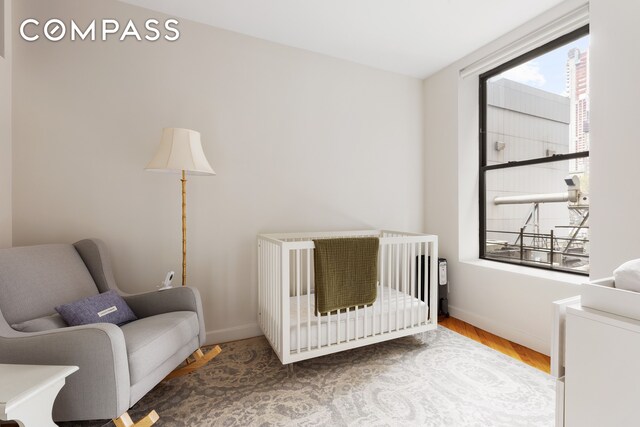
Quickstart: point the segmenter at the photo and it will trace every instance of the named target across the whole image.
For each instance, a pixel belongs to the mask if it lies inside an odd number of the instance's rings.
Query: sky
[[[589,41],[589,35],[587,35],[566,45],[560,47],[543,55],[506,71],[494,78],[505,78],[535,87],[543,90],[561,95],[566,96],[566,64],[568,51],[575,47],[579,48],[581,52],[588,49]]]

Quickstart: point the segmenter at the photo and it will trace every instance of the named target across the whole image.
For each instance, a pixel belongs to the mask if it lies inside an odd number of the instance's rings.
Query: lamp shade
[[[155,155],[145,169],[149,171],[166,172],[180,172],[184,171],[188,174],[195,175],[216,175],[206,158],[203,151],[201,143],[200,133],[194,130],[179,128],[164,128],[160,145]]]

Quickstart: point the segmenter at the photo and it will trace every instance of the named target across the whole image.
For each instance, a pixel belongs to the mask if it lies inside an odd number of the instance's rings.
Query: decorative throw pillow
[[[121,325],[137,319],[137,318],[121,296],[115,290],[111,290],[104,293],[96,295],[71,303],[58,306],[54,308],[70,326],[75,326],[96,323],[112,323],[117,325]]]
[[[55,329],[63,328],[68,326],[66,322],[62,318],[59,314],[54,314],[52,315],[43,317],[30,320],[20,323],[11,325],[12,329],[22,332],[37,332],[50,330]]]
[[[634,259],[623,264],[614,271],[614,279],[615,287],[621,289],[638,292],[640,292],[640,259]]]

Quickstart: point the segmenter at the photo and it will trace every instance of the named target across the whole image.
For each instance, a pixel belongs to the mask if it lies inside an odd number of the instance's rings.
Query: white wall
[[[590,54],[591,92],[591,219],[591,231],[592,277],[596,278],[610,276],[612,270],[627,260],[640,257],[640,228],[637,223],[640,210],[640,192],[638,170],[640,155],[640,144],[638,126],[640,91],[640,55],[628,47],[637,44],[640,34],[637,18],[640,14],[640,1],[623,1],[591,0],[591,26],[592,38]]]
[[[549,355],[551,324],[551,301],[579,294],[577,283],[587,279],[583,277],[492,262],[478,260],[479,247],[478,226],[478,75],[460,78],[461,69],[509,44],[580,5],[582,1],[570,0],[536,18],[525,25],[444,69],[424,81],[425,170],[426,178],[425,201],[425,231],[440,235],[440,255],[449,259],[450,285],[449,306],[452,315],[496,334]],[[596,126],[595,117],[591,125]],[[598,39],[594,33],[592,40]]]
[[[14,191],[13,224],[15,245],[74,241],[91,235],[104,239],[110,248],[119,285],[127,292],[151,291],[171,268],[179,274],[181,262],[180,199],[178,176],[143,172],[159,143],[162,126],[190,127],[201,132],[204,150],[218,176],[193,178],[188,181],[188,243],[189,283],[202,292],[210,341],[217,342],[260,334],[256,325],[256,234],[263,232],[384,228],[420,231],[424,218],[422,81],[182,20],[179,42],[59,42],[14,40]],[[161,15],[115,1],[50,0],[15,2],[14,23],[28,17],[84,22],[105,17],[139,22]]]
[[[0,38],[0,248],[12,247],[12,203],[11,186],[12,164],[11,123],[11,73],[12,50],[11,41],[12,37],[11,28],[11,2],[0,0],[0,30],[3,34]]]

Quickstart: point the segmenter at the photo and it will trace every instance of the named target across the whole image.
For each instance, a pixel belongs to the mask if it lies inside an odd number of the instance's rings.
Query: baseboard
[[[493,334],[547,355],[550,355],[550,342],[546,342],[540,338],[508,325],[463,309],[458,308],[454,306],[449,305],[449,311],[451,316],[466,322]]]
[[[257,323],[251,323],[249,324],[243,325],[219,330],[207,331],[206,336],[206,345],[216,344],[259,336],[264,334]]]

